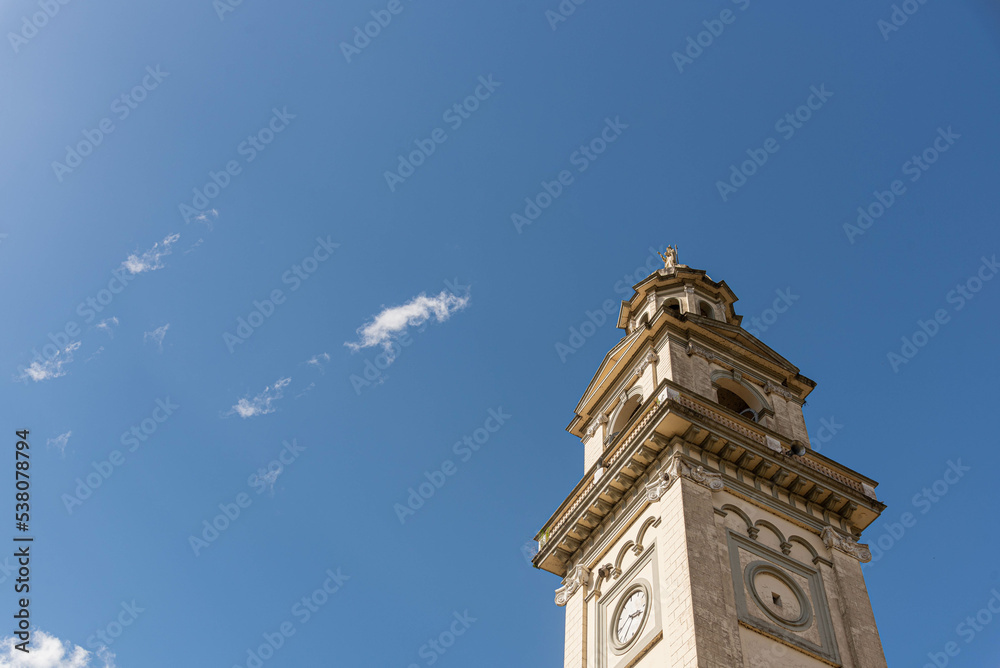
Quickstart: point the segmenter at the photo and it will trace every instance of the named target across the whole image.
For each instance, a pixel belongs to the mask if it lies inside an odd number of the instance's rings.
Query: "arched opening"
[[[705,301],[699,301],[699,314],[704,317],[709,318],[714,318],[714,308]]]
[[[679,300],[675,298],[672,298],[665,301],[665,308],[670,311],[676,314],[680,314],[680,304]]]
[[[718,403],[725,408],[729,409],[741,416],[755,422],[760,422],[763,415],[770,410],[753,391],[731,378],[717,378],[715,381]]]
[[[621,433],[635,415],[640,411],[642,403],[642,397],[637,394],[627,399],[625,403],[618,412],[612,425],[609,429],[607,438],[605,440],[605,445],[612,443]]]

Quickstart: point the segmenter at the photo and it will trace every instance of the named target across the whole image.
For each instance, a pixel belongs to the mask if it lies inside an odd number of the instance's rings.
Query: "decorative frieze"
[[[776,394],[788,400],[800,401],[798,396],[785,388],[770,381],[767,381],[764,385],[764,389],[767,394]]]
[[[871,561],[872,557],[871,553],[867,545],[857,543],[848,537],[828,526],[822,530],[821,537],[825,546],[829,549],[835,549],[844,553],[858,560],[862,563],[867,563]]]
[[[668,464],[667,472],[674,477],[685,477],[714,491],[721,491],[724,487],[724,482],[721,474],[709,471],[700,465],[696,466],[692,466],[680,457],[674,457]]]

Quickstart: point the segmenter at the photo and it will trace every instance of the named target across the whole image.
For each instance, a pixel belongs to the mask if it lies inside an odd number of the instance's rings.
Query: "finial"
[[[677,251],[679,246],[667,246],[666,252],[658,254],[664,262],[665,269],[672,269],[678,264]]]

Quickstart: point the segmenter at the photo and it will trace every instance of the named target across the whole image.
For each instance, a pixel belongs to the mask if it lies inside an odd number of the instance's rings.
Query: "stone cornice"
[[[845,529],[867,526],[885,507],[871,497],[873,482],[846,469],[834,470],[835,463],[810,451],[800,456],[789,453],[790,445],[765,428],[738,417],[729,417],[711,407],[710,402],[668,381],[662,381],[656,398],[648,400],[626,433],[615,442],[592,467],[536,537],[541,546],[533,563],[562,576],[576,559],[576,553],[627,495],[661,495],[676,477],[686,477],[713,490],[731,484],[742,495],[759,498],[757,502],[775,507],[818,531],[834,516]],[[671,469],[664,469],[661,454],[670,447],[670,452],[698,452],[702,461],[673,459]],[[682,431],[671,438],[656,432],[670,413],[683,420],[669,422]],[[718,471],[709,470],[709,458],[717,459]],[[656,477],[665,472],[668,478]]]

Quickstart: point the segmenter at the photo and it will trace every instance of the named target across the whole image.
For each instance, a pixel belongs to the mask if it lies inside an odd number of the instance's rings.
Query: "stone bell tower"
[[[754,668],[885,667],[886,663],[859,562],[871,560],[868,548],[857,540],[885,507],[876,497],[874,481],[812,450],[801,407],[815,384],[789,362],[744,330],[733,306],[738,299],[725,282],[715,282],[703,271],[677,263],[676,248],[662,255],[665,266],[634,286],[634,296],[622,303],[618,325],[626,334],[605,357],[578,404],[567,430],[583,440],[584,476],[535,537],[540,547],[533,564],[562,578],[554,600],[566,609],[565,668],[683,667]]]

